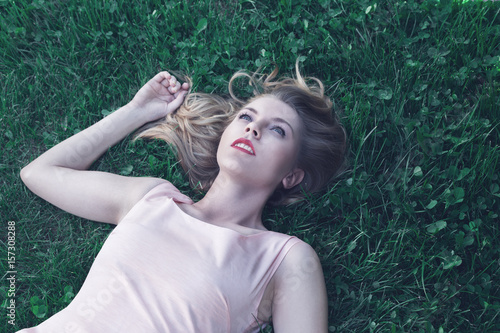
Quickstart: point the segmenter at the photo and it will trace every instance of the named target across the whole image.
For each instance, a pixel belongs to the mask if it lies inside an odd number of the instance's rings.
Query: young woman
[[[345,132],[332,112],[332,104],[324,94],[323,85],[316,79],[316,85],[308,86],[297,69],[297,78],[276,80],[276,70],[268,77],[247,76],[256,90],[255,97],[244,103],[234,96],[231,79],[229,89],[232,97],[227,99],[207,94],[188,94],[189,83],[181,84],[168,72],[161,72],[140,89],[131,102],[92,126],[60,143],[22,169],[21,178],[34,193],[64,210],[87,219],[117,225],[104,244],[79,292],[69,306],[38,326],[20,332],[255,332],[272,321],[275,332],[327,332],[327,299],[323,273],[317,256],[310,246],[294,237],[266,230],[262,223],[261,214],[266,203],[281,204],[295,201],[306,193],[318,190],[337,173],[343,162],[346,143]],[[175,146],[181,163],[193,186],[206,191],[204,198],[195,203],[164,179],[145,177],[137,178],[87,170],[94,161],[109,148],[143,125],[139,136],[162,138]]]

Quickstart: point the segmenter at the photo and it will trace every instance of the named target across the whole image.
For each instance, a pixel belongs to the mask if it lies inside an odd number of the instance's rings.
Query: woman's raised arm
[[[21,178],[30,190],[47,201],[72,214],[96,221],[117,224],[121,219],[143,195],[156,185],[166,181],[158,178],[142,177],[126,177],[108,173],[87,170],[93,162],[107,150],[133,131],[148,122],[159,119],[174,111],[181,105],[190,85],[186,83],[180,85],[175,78],[166,72],[161,72],[142,87],[131,102],[90,127],[74,135],[50,149],[21,170]],[[190,199],[178,192],[172,185],[176,201],[190,203]]]

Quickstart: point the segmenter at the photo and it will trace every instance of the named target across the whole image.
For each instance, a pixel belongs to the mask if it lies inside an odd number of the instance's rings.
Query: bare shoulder
[[[308,244],[305,242],[301,241],[293,245],[283,260],[275,275],[275,282],[277,286],[290,284],[290,280],[294,280],[292,276],[305,282],[308,280],[323,279],[323,272],[320,260],[315,250]]]
[[[327,332],[327,325],[328,309],[326,288],[320,260],[314,249],[308,244],[304,242],[298,242],[291,248],[278,269],[275,276],[274,283],[274,292],[272,312],[273,323],[275,332]]]
[[[285,257],[283,261],[284,266],[291,266],[288,268],[295,269],[297,264],[301,265],[305,264],[310,261],[314,261],[319,263],[319,259],[317,254],[313,247],[307,243],[303,241],[299,241],[299,242],[293,245]]]

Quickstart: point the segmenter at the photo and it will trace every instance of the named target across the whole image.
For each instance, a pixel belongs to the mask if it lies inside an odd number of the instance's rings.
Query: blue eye
[[[274,127],[271,129],[276,132],[283,137],[286,135],[284,134],[286,134],[284,129],[278,126]]]
[[[252,119],[248,114],[244,113],[240,115],[239,118],[240,119],[242,119],[248,121],[252,121]]]

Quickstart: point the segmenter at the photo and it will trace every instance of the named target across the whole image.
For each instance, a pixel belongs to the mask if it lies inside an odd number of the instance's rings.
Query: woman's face
[[[287,189],[301,182],[303,175],[302,170],[296,168],[301,139],[302,122],[296,111],[286,104],[273,96],[267,95],[258,98],[241,109],[222,135],[217,154],[217,159],[221,172],[232,174],[238,181],[256,186],[268,187],[272,192],[281,182]]]

